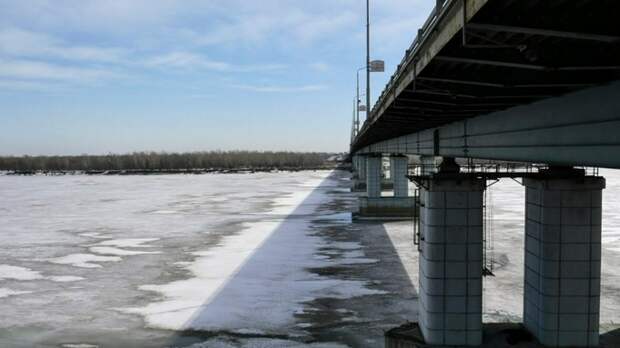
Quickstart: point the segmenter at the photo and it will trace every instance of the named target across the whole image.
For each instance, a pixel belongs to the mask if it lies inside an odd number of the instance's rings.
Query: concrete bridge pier
[[[374,155],[366,157],[366,189],[368,198],[377,198],[381,197],[382,171],[382,157],[379,155]]]
[[[420,294],[419,327],[426,343],[430,345],[449,346],[474,346],[482,344],[482,218],[483,192],[485,188],[485,181],[454,173],[439,173],[427,179],[421,184],[419,282]]]
[[[420,155],[419,158],[421,171],[420,172],[421,175],[429,175],[437,172],[437,169],[439,165],[442,161],[442,157],[424,155]]]
[[[360,181],[365,183],[366,179],[367,165],[367,156],[363,155],[359,156],[359,176],[358,176]]]
[[[353,155],[351,159],[351,168],[353,173],[353,177],[356,178],[359,172],[359,156],[357,155]]]
[[[394,197],[407,197],[409,194],[409,180],[407,176],[408,174],[408,157],[403,155],[396,155],[390,157],[390,176],[393,183],[393,187]]]
[[[390,197],[386,196],[382,196],[382,190],[386,187],[383,182],[382,172],[383,172],[381,154],[367,155],[366,162],[367,166],[366,171],[366,196],[360,197],[359,213],[356,218],[389,219],[397,219],[410,218],[415,216],[416,203],[414,197],[409,196],[408,191],[408,180],[407,176],[408,166],[408,157],[401,155],[391,156],[390,161],[390,169],[394,190],[394,196]]]
[[[555,173],[551,171],[543,178],[525,178],[526,197],[525,281],[524,292],[524,325],[544,345],[562,347],[594,347],[599,345],[599,324],[601,257],[601,222],[602,190],[605,186],[605,178],[579,176],[569,177],[562,171]]]
[[[355,171],[353,177],[352,188],[351,188],[353,192],[361,192],[365,191],[366,187],[367,156],[363,155],[354,155]]]

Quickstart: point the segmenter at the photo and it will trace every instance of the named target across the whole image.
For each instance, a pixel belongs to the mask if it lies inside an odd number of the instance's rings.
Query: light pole
[[[380,60],[373,60],[368,67],[362,67],[357,70],[356,79],[356,94],[358,102],[356,113],[356,117],[357,129],[359,132],[359,112],[363,111],[367,113],[367,118],[370,109],[368,108],[369,102],[367,97],[367,103],[364,105],[360,105],[361,102],[360,97],[364,96],[368,97],[368,94],[360,94],[359,79],[359,72],[365,69],[371,72],[384,72],[384,62]],[[368,91],[368,82],[367,80],[367,93]]]
[[[370,60],[370,0],[366,0],[366,117],[368,120],[370,113],[371,109],[370,80],[370,72],[383,72],[385,68],[385,63],[381,60]]]
[[[359,132],[359,113],[360,105],[361,99],[360,101],[359,84],[359,72],[364,69],[367,69],[367,67],[362,67],[357,70],[356,89],[356,95],[357,99],[356,106],[356,132]]]
[[[368,119],[370,112],[370,72],[384,72],[385,68],[385,63],[381,60],[370,60],[370,11],[369,0],[366,0],[366,65],[358,69],[356,73],[356,98],[355,121],[356,134],[359,133],[359,124],[360,126],[359,115],[360,111],[366,112],[366,119]],[[359,72],[365,69],[366,71],[366,101],[365,105],[360,105],[361,102],[360,97],[365,95],[364,94],[360,95],[359,76]]]
[[[356,128],[356,118],[357,110],[359,102],[358,103],[358,98],[355,98],[354,103],[353,116],[351,132],[351,136],[350,145],[352,146],[353,143],[357,133]]]
[[[371,72],[370,65],[370,10],[369,1],[371,0],[366,0],[366,41],[366,100],[366,118],[369,119],[370,107],[370,70]]]

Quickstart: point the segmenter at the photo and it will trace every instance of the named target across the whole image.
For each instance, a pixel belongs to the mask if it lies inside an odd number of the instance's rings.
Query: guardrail
[[[384,101],[384,100],[391,89],[395,88],[395,84],[403,75],[407,67],[415,58],[418,54],[421,47],[435,27],[439,21],[451,6],[458,1],[463,1],[461,0],[436,0],[436,4],[431,13],[421,28],[420,28],[410,47],[405,51],[405,55],[398,66],[395,73],[392,75],[375,104],[369,112],[368,120],[372,121],[375,116],[375,111]],[[369,122],[365,122],[358,136],[363,133],[369,125]]]

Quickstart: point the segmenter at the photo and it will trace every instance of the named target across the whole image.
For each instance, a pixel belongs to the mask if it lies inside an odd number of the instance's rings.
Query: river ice
[[[350,213],[356,206],[355,194],[347,193],[348,173],[337,171],[212,175],[14,177],[0,175],[0,347],[165,347],[381,347],[383,330],[417,318],[417,254],[411,242],[411,222],[352,222]],[[523,187],[507,179],[493,186],[488,197],[493,210],[495,277],[485,278],[484,303],[485,321],[519,321],[522,309],[523,245]],[[602,322],[609,323],[620,321],[620,273],[615,266],[620,263],[620,214],[614,209],[604,209]],[[604,196],[606,207],[620,207],[620,173],[613,171],[602,171],[609,181]]]

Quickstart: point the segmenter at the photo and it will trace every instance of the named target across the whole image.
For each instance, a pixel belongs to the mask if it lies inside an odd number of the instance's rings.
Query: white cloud
[[[23,80],[47,80],[71,82],[82,83],[91,83],[98,82],[112,78],[119,78],[123,75],[105,69],[93,68],[69,67],[42,62],[29,60],[14,60],[0,59],[0,77],[5,78]]]
[[[73,0],[30,0],[26,2],[17,2],[6,0],[0,0],[0,5],[4,10],[0,12],[0,22],[9,23],[29,23],[31,18],[37,18],[36,24],[27,26],[36,30],[45,29],[53,32],[74,31],[92,34],[139,46],[169,43],[178,44],[178,33],[183,32],[183,39],[189,40],[184,44],[215,45],[213,44],[252,44],[263,43],[274,35],[292,37],[298,42],[288,42],[293,44],[327,37],[357,20],[356,7],[353,1],[317,0],[311,2],[270,0],[253,1],[243,0],[162,0],[158,1],[142,0],[77,1]],[[139,35],[141,40],[131,40]],[[1,5],[3,1],[8,5]]]
[[[119,48],[106,48],[91,46],[70,45],[63,41],[46,34],[38,33],[15,28],[7,28],[0,31],[0,54],[7,56],[22,57],[49,58],[80,61],[99,62],[117,62],[128,52]]]
[[[330,68],[329,64],[322,62],[315,62],[310,64],[309,63],[310,68],[318,72],[324,72],[329,70]]]
[[[123,73],[136,79],[144,77],[144,69],[160,69],[172,73],[188,71],[209,71],[222,73],[277,72],[304,65],[315,72],[337,71],[339,67],[328,65],[321,61],[308,64],[313,59],[326,59],[336,65],[332,57],[343,56],[343,61],[350,60],[353,48],[358,48],[364,41],[365,8],[362,0],[336,0],[292,1],[270,0],[253,1],[243,0],[120,0],[98,1],[58,0],[30,0],[25,2],[6,0],[0,0],[0,61],[10,65],[0,67],[0,77],[23,81],[14,85],[35,89],[34,82],[47,83],[51,80],[73,82],[102,81]],[[372,29],[373,55],[386,60],[389,72],[399,61],[434,2],[417,0],[385,0],[372,3]],[[325,86],[309,85],[298,87],[286,87],[291,74],[281,74],[282,81],[266,86],[250,79],[243,89],[267,92],[323,90]],[[275,63],[246,63],[261,60]]]
[[[32,92],[51,92],[56,91],[65,87],[61,84],[55,83],[53,84],[34,81],[26,81],[10,79],[0,80],[0,90],[9,91]]]
[[[300,40],[305,44],[314,43],[319,40],[330,39],[342,39],[341,35],[346,32],[346,28],[354,27],[354,25],[359,19],[355,13],[348,11],[346,12],[340,12],[336,14],[325,14],[321,16],[306,15],[300,18],[298,22],[292,24],[296,38]]]
[[[319,91],[327,89],[327,86],[323,85],[312,85],[290,86],[266,85],[247,85],[243,84],[241,85],[232,85],[233,89],[234,88],[256,92],[269,93],[277,93],[300,92],[312,92]]]
[[[253,13],[235,12],[235,8],[230,10],[231,14],[223,20],[215,21],[215,25],[199,31],[189,31],[193,33],[187,36],[195,45],[204,46],[230,44],[240,44],[253,46],[261,44],[295,46],[302,45],[307,46],[323,40],[330,40],[337,39],[339,34],[344,30],[352,27],[358,19],[355,13],[348,11],[336,11],[328,13],[318,13],[314,11],[304,11],[302,5],[295,7],[282,7],[271,11],[263,9]]]
[[[264,64],[242,65],[208,59],[206,56],[190,52],[181,51],[179,52],[172,52],[148,58],[144,64],[148,67],[157,67],[174,68],[190,70],[208,70],[224,72],[261,72],[281,70],[286,69],[287,66],[283,64]]]
[[[144,65],[151,67],[170,67],[186,69],[204,69],[220,71],[226,71],[231,69],[231,65],[229,63],[210,60],[200,55],[189,52],[172,52],[147,59]]]

